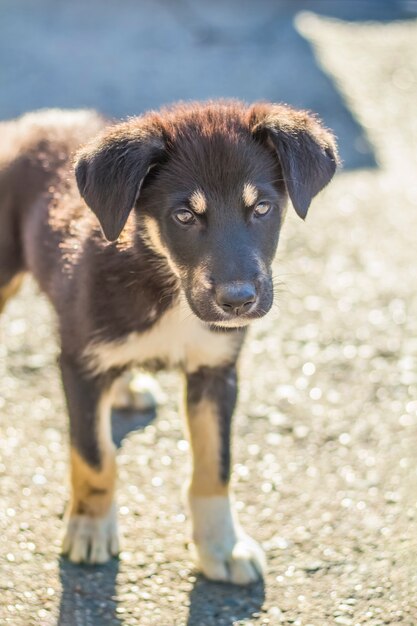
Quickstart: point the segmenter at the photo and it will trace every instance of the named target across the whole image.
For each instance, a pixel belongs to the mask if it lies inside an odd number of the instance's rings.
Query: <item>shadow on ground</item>
[[[118,449],[120,448],[123,440],[126,437],[132,432],[142,430],[156,418],[156,410],[140,413],[135,411],[125,410],[112,410],[112,430],[113,440]]]
[[[125,623],[122,615],[118,616],[116,581],[119,569],[119,562],[115,559],[105,565],[92,567],[75,565],[62,558],[59,565],[62,591],[57,626],[67,626],[71,624],[94,624],[94,626],[121,626]],[[263,583],[246,587],[216,584],[209,581],[199,575],[189,595],[189,613],[186,626],[201,626],[206,622],[215,624],[219,618],[224,626],[232,626],[237,621],[252,617],[261,610],[265,597],[265,592]]]
[[[76,624],[100,626],[117,626],[123,623],[117,616],[116,582],[119,566],[119,562],[115,559],[105,565],[97,567],[93,566],[79,566],[71,563],[62,557],[60,563],[60,579],[62,591],[57,626],[67,626]]]
[[[208,581],[202,576],[198,576],[190,595],[190,607],[187,626],[202,626],[205,622],[214,624],[221,620],[221,624],[225,626],[231,626],[240,620],[250,618],[260,611],[265,598],[265,591],[264,584],[260,583],[246,587],[216,584]]]

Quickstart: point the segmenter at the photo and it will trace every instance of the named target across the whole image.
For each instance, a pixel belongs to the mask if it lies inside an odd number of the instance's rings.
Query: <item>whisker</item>
[[[183,324],[184,323],[194,316],[194,314],[195,313],[191,312],[187,314],[185,318],[179,320],[179,324]]]

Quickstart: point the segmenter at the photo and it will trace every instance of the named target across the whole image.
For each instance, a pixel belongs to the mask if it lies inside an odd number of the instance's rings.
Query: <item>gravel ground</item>
[[[211,626],[292,624],[297,626],[417,624],[416,444],[417,440],[417,310],[416,283],[417,185],[416,180],[417,22],[350,23],[304,13],[298,20],[297,29],[313,45],[318,63],[334,82],[352,117],[365,132],[375,156],[375,167],[342,172],[317,201],[305,225],[290,215],[275,267],[282,284],[274,313],[254,327],[241,362],[242,379],[240,401],[235,421],[234,482],[242,524],[266,549],[269,567],[265,583],[243,589],[206,582],[193,568],[186,511],[179,495],[190,465],[178,410],[178,376],[166,373],[158,377],[167,397],[155,419],[144,415],[120,444],[118,499],[123,545],[119,560],[98,568],[71,565],[59,557],[62,512],[67,498],[67,424],[57,369],[53,314],[30,280],[8,307],[0,322],[0,408],[2,415],[0,450],[1,495],[0,518],[0,623],[14,625],[111,626]]]

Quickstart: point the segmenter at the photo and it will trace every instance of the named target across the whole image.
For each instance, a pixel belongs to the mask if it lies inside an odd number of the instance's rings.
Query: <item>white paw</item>
[[[243,532],[234,518],[229,497],[190,497],[190,505],[193,519],[194,539],[200,568],[206,577],[213,580],[228,582],[241,585],[246,585],[256,581],[263,577],[266,565],[265,558],[262,548],[256,542]]]
[[[261,547],[252,539],[248,536],[243,535],[238,537],[236,543],[231,547],[226,544],[206,543],[196,544],[200,569],[206,577],[212,580],[228,582],[240,585],[246,585],[255,582],[263,577],[265,569],[265,557]]]
[[[112,390],[112,406],[117,409],[132,409],[141,412],[147,412],[155,410],[157,401],[160,402],[162,393],[157,383],[152,377],[146,375],[127,372],[115,381]]]
[[[119,550],[116,515],[114,504],[106,517],[98,518],[93,518],[86,515],[74,515],[69,517],[62,547],[62,553],[68,555],[69,560],[75,563],[101,564],[106,562],[113,556],[117,555]]]

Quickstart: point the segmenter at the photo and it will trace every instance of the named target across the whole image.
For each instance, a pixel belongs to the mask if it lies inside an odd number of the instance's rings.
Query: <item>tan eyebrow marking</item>
[[[191,195],[189,200],[191,208],[195,213],[200,214],[204,214],[207,209],[207,205],[206,198],[203,192],[199,189],[196,189]]]
[[[244,203],[247,207],[251,207],[256,201],[258,196],[258,192],[255,187],[252,183],[245,183],[243,187],[243,195],[242,193]]]

